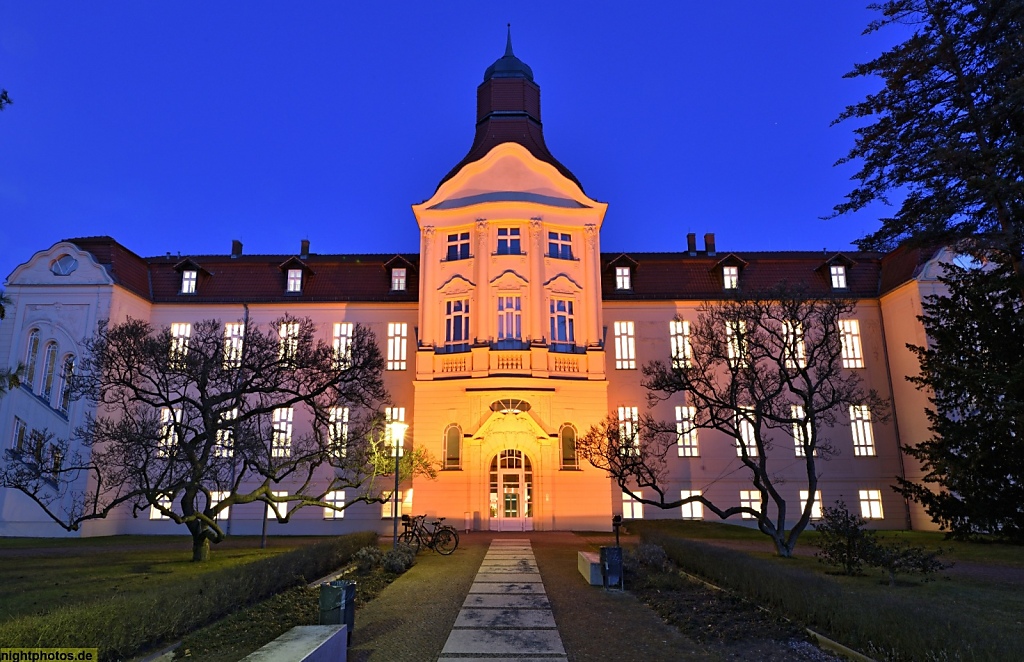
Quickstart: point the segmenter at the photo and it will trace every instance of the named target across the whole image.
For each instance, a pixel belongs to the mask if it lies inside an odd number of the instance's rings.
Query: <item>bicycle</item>
[[[441,518],[431,523],[433,529],[429,531],[424,523],[426,515],[410,517],[403,515],[403,524],[405,531],[399,536],[399,542],[408,545],[418,553],[421,547],[427,547],[443,555],[449,555],[454,552],[459,543],[458,533],[453,527],[441,524],[445,518]]]

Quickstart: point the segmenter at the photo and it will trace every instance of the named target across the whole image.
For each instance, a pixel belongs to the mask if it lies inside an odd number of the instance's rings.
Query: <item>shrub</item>
[[[396,574],[402,574],[414,564],[415,560],[415,550],[408,545],[400,544],[395,549],[387,551],[383,556],[382,567],[387,571]]]
[[[384,553],[377,545],[370,545],[360,549],[354,554],[353,558],[359,571],[365,573],[372,571],[376,567],[380,566],[384,558]]]
[[[821,563],[842,567],[845,574],[850,575],[860,574],[861,567],[873,546],[873,532],[863,529],[866,521],[861,517],[851,513],[842,500],[837,500],[835,507],[827,507],[823,509],[821,522],[815,525],[819,538],[817,544],[819,550],[815,555]]]
[[[895,586],[897,574],[919,574],[925,576],[925,582],[929,579],[929,575],[948,567],[945,563],[941,562],[938,558],[942,553],[942,549],[930,550],[898,543],[890,544],[875,541],[869,552],[867,560],[870,566],[880,568],[888,573],[890,586]]]

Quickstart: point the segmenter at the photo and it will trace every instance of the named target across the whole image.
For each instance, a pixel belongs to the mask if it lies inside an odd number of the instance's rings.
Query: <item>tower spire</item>
[[[507,25],[507,41],[506,50],[504,56],[507,57],[514,57],[512,45],[511,32],[511,25],[509,22]]]

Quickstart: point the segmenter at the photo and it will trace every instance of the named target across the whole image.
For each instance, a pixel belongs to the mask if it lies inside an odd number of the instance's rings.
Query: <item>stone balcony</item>
[[[603,348],[581,348],[575,353],[551,351],[547,345],[536,344],[523,349],[499,349],[486,345],[473,345],[468,351],[454,352],[439,352],[429,346],[422,346],[417,350],[416,362],[417,380],[423,380],[504,376],[593,380],[605,380],[605,353]]]

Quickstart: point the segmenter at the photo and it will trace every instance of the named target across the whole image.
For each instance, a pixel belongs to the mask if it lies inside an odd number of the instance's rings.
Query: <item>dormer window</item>
[[[198,272],[194,270],[185,270],[182,272],[181,289],[180,294],[195,294],[197,282]]]
[[[391,290],[397,292],[406,290],[406,283],[407,273],[406,268],[393,268],[391,271]]]
[[[631,269],[628,267],[615,267],[616,286],[616,290],[631,290]]]
[[[287,269],[287,278],[286,293],[302,293],[302,270],[297,268]]]
[[[548,257],[555,258],[573,260],[571,235],[567,233],[548,232]]]
[[[502,255],[521,255],[520,228],[498,228],[497,233],[498,233],[497,254]]]
[[[847,289],[846,268],[844,265],[833,265],[830,267],[831,283],[833,289]]]
[[[739,268],[736,266],[723,266],[722,270],[723,280],[723,288],[727,290],[738,289],[738,282]]]
[[[470,256],[470,232],[463,232],[461,233],[453,233],[447,235],[447,261],[451,261],[463,259],[468,259]]]

